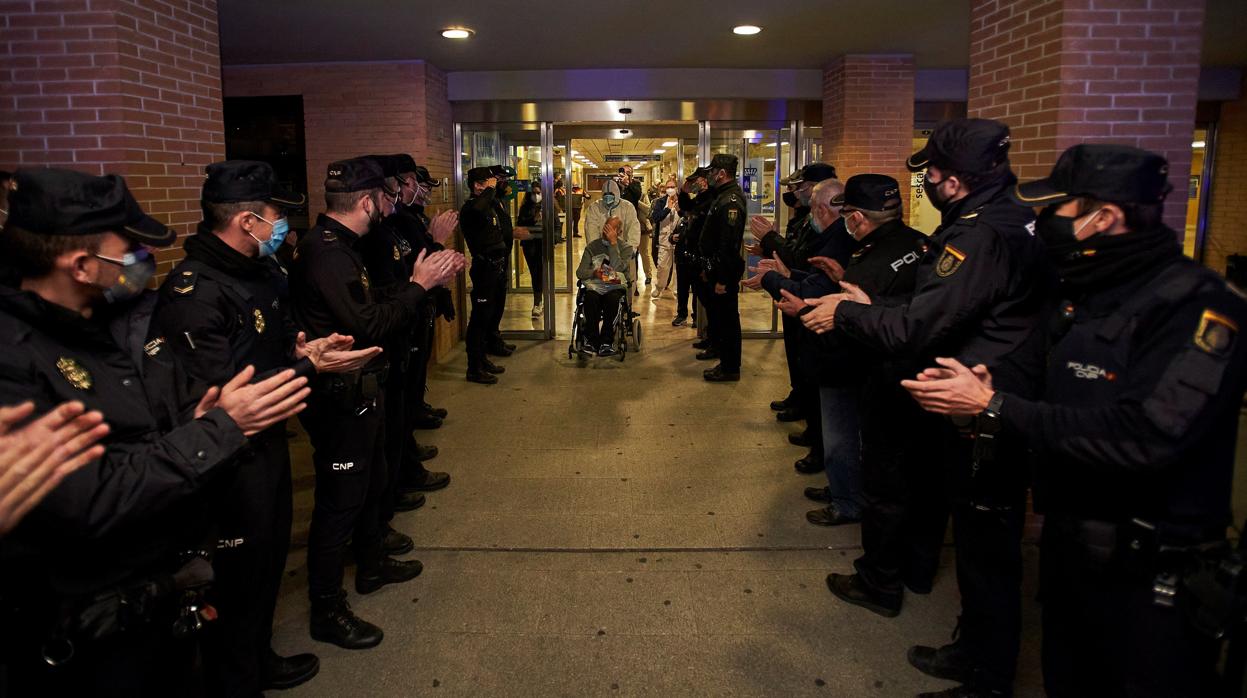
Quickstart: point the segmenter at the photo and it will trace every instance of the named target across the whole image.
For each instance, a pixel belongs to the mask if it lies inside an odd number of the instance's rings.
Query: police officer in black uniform
[[[707,168],[699,167],[687,176],[677,196],[679,210],[681,218],[672,234],[674,245],[677,282],[677,312],[672,321],[672,326],[681,326],[688,320],[690,291],[700,282],[699,276],[700,270],[696,262],[697,258],[699,232],[710,203],[710,198],[702,195],[708,187],[706,180]],[[693,305],[694,316],[696,312],[697,296],[694,292]]]
[[[703,374],[708,382],[739,382],[741,358],[741,328],[739,310],[739,284],[745,265],[741,253],[746,215],[745,195],[736,178],[738,163],[737,156],[721,153],[715,155],[708,166],[707,181],[711,188],[706,195],[712,199],[699,237],[699,253],[701,261],[701,277],[705,284],[703,303],[707,309],[710,324],[714,329],[711,338],[720,363]]]
[[[1184,257],[1176,233],[1163,224],[1163,199],[1170,192],[1169,165],[1160,155],[1125,146],[1084,144],[1067,149],[1046,179],[1016,186],[1009,194],[1021,205],[1044,206],[1036,227],[1061,278],[1060,301],[1040,347],[1046,378],[1041,399],[1030,399],[991,382],[992,373],[952,361],[907,385],[924,406],[940,413],[975,417],[981,435],[1021,438],[1037,455],[1036,508],[1044,513],[1040,563],[1045,687],[1049,695],[1207,696],[1218,694],[1213,680],[1219,645],[1201,630],[1224,622],[1204,595],[1221,584],[1234,584],[1235,566],[1213,567],[1217,574],[1202,574],[1198,546],[1214,550],[1231,522],[1230,497],[1239,414],[1247,377],[1247,346],[1237,334],[1247,323],[1247,302],[1216,273]]]
[[[383,639],[382,629],[352,614],[342,588],[344,556],[348,542],[352,543],[357,564],[355,587],[358,593],[371,593],[385,584],[412,580],[423,569],[418,561],[398,561],[384,554],[384,530],[381,518],[387,471],[384,444],[386,357],[382,354],[357,374],[318,376],[302,422],[311,440],[317,481],[308,550],[312,637],[350,649],[373,647]],[[340,333],[352,337],[357,348],[384,346],[409,330],[429,289],[443,284],[461,269],[463,259],[452,250],[418,257],[409,285],[381,299],[376,296],[357,245],[384,216],[384,174],[376,162],[366,157],[330,163],[325,184],[327,210],[299,243],[290,286],[296,324],[313,339]]]
[[[0,287],[0,405],[32,400],[41,411],[71,399],[103,413],[110,429],[102,456],[65,478],[4,542],[0,555],[0,635],[11,695],[177,695],[194,691],[192,637],[214,617],[202,594],[211,582],[210,544],[203,514],[204,497],[237,467],[252,467],[234,459],[252,438],[298,411],[307,395],[306,379],[287,369],[248,386],[255,372],[251,367],[201,395],[186,391],[190,382],[163,336],[146,339],[155,294],[142,292],[156,265],[148,247],[172,244],[177,234],[143,213],[119,176],[96,177],[64,169],[19,170],[9,200],[10,214],[0,246],[20,274],[20,287]]]
[[[283,245],[288,227],[282,208],[303,206],[305,197],[279,189],[273,168],[265,162],[236,160],[209,165],[200,200],[206,217],[184,245],[186,258],[173,269],[162,286],[152,318],[151,336],[165,338],[167,346],[202,387],[223,384],[249,364],[262,374],[299,362],[295,369],[303,376],[315,371],[342,373],[360,369],[381,350],[350,351],[350,338],[322,338],[309,343],[299,336],[290,312],[285,271],[272,256]],[[279,422],[251,439],[220,499],[211,503],[218,539],[213,561],[216,577],[210,599],[220,616],[208,635],[207,659],[212,691],[223,695],[256,695],[263,689],[292,687],[312,678],[320,666],[312,653],[283,658],[271,650],[273,616],[289,549],[292,518],[291,472],[285,422]]]
[[[498,168],[478,167],[468,170],[467,181],[471,194],[460,210],[460,227],[472,258],[470,268],[472,309],[465,337],[468,358],[467,381],[485,384],[497,384],[497,376],[506,370],[493,363],[486,354],[507,355],[513,350],[502,342],[499,327],[506,299],[510,252],[513,245],[513,228],[508,210],[503,202],[501,190],[505,185]]]
[[[959,119],[939,124],[923,149],[911,156],[907,164],[912,171],[927,170],[923,185],[928,198],[943,218],[919,267],[916,291],[907,304],[876,303],[860,290],[811,301],[820,306],[802,317],[806,326],[820,332],[837,329],[877,351],[915,360],[920,367],[932,366],[936,357],[950,355],[970,363],[996,367],[1018,349],[1042,322],[1043,306],[1052,282],[1040,242],[1033,236],[1033,212],[1007,198],[1015,180],[1008,161],[1009,135],[1005,124],[985,119]],[[938,454],[949,482],[962,610],[955,642],[937,649],[918,645],[910,650],[909,661],[930,675],[964,681],[967,695],[1010,693],[1020,641],[1021,536],[1026,494],[1025,457],[1016,441],[999,440],[991,450],[975,450],[969,431],[948,420],[927,445],[930,453]],[[1001,373],[996,385],[1026,395],[1035,389],[1035,375]],[[918,592],[924,590],[928,580],[915,580]],[[941,521],[929,524],[942,530]]]

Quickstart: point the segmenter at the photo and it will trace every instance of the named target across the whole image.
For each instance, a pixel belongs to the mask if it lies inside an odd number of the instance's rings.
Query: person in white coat
[[[651,299],[658,299],[671,284],[674,278],[674,242],[671,237],[679,221],[678,198],[678,190],[674,180],[667,180],[660,196],[653,200],[651,220],[657,237],[657,254],[655,279],[651,293]]]
[[[584,235],[586,244],[602,236],[602,231],[607,221],[613,217],[618,217],[622,223],[621,242],[634,249],[641,243],[640,225],[635,208],[632,203],[622,198],[619,184],[613,179],[606,179],[603,184],[601,197],[586,206]]]

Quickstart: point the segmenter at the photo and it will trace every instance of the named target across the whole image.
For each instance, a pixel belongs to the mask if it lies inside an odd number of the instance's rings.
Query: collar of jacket
[[[229,246],[202,221],[197,228],[197,234],[188,238],[184,245],[187,256],[231,276],[246,278],[262,278],[268,274],[268,268],[261,259],[249,257]]]
[[[64,341],[68,345],[111,345],[115,344],[108,330],[108,325],[111,308],[96,308],[91,318],[87,318],[62,306],[48,301],[33,292],[0,285],[0,311],[5,312],[30,326]]]
[[[941,227],[950,225],[963,216],[970,214],[985,204],[1001,196],[1006,188],[1013,185],[1018,179],[1010,172],[1004,177],[997,181],[986,184],[979,189],[971,192],[965,197],[951,205],[941,216]]]
[[[733,189],[739,190],[743,192],[737,179],[731,179],[722,184],[718,185],[711,189],[711,193],[714,198]]]
[[[318,215],[316,226],[333,232],[348,245],[353,247],[359,239],[360,235],[356,233],[350,228],[335,219],[330,217],[325,212]]]

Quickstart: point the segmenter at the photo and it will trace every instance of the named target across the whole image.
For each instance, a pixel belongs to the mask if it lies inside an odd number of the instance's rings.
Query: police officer
[[[342,590],[344,555],[348,542],[353,544],[357,566],[354,586],[359,594],[371,593],[386,584],[411,580],[423,569],[418,561],[399,561],[385,555],[381,508],[386,490],[384,435],[386,357],[382,354],[356,374],[318,376],[302,421],[312,443],[316,478],[315,501],[308,545],[308,567],[312,638],[350,649],[373,647],[383,639],[382,629],[353,615]],[[463,259],[453,251],[418,256],[409,285],[384,298],[376,297],[357,245],[384,216],[384,174],[377,163],[365,157],[330,163],[325,184],[327,210],[299,243],[290,286],[296,324],[313,339],[340,333],[352,337],[357,348],[384,346],[408,331],[428,290],[443,284],[461,269]]]
[[[1041,244],[1033,234],[1033,212],[1007,198],[1015,179],[1008,161],[1009,135],[1006,125],[985,119],[959,119],[939,124],[922,150],[910,157],[906,165],[913,171],[926,170],[923,186],[930,202],[941,212],[941,223],[932,236],[930,249],[921,261],[914,296],[905,304],[878,303],[858,289],[806,302],[820,306],[802,316],[806,326],[820,333],[836,329],[876,350],[916,360],[919,367],[931,366],[938,356],[954,356],[970,365],[1000,366],[1042,322],[1042,307],[1051,283]],[[971,433],[948,420],[927,443],[929,452],[939,456],[950,486],[962,610],[955,642],[940,648],[916,646],[908,653],[911,664],[930,675],[962,681],[969,695],[1011,692],[1020,638],[1021,535],[1026,493],[1024,458],[1016,441],[999,440],[991,450],[975,451]],[[1001,373],[996,384],[1004,389],[1027,394],[1034,389],[1034,376]],[[930,581],[918,578],[912,590],[924,592]],[[926,524],[942,531],[942,521]]]
[[[155,296],[142,291],[156,269],[150,247],[173,243],[177,234],[143,213],[119,176],[98,177],[60,169],[18,170],[9,200],[10,214],[0,246],[20,274],[20,287],[0,287],[0,405],[32,400],[40,411],[69,400],[103,413],[108,425],[103,454],[67,477],[5,541],[0,556],[0,624],[12,695],[171,695],[193,690],[193,636],[212,617],[203,607],[203,591],[212,580],[201,496],[240,466],[233,457],[254,437],[300,410],[307,395],[306,379],[286,369],[251,385],[251,367],[200,395],[187,392],[188,381],[163,335],[148,340],[148,321]]]
[[[249,364],[262,374],[295,363],[300,374],[355,371],[381,352],[379,348],[350,352],[350,338],[329,337],[307,342],[298,333],[290,312],[285,271],[272,257],[284,242],[288,226],[282,208],[303,206],[305,197],[279,189],[273,169],[265,162],[235,160],[208,165],[201,200],[205,218],[184,245],[186,256],[164,280],[152,318],[152,337],[164,337],[168,348],[201,386],[221,385]],[[215,580],[210,600],[220,615],[208,636],[207,660],[213,692],[225,695],[256,695],[264,688],[287,688],[304,682],[316,674],[320,665],[314,654],[281,657],[271,650],[272,622],[289,547],[292,516],[291,474],[285,422],[279,422],[253,437],[239,458],[242,464],[222,486],[221,497],[210,504],[218,539],[213,561]]]
[[[705,177],[707,170],[700,166],[687,176],[677,195],[677,203],[681,218],[672,234],[675,245],[675,258],[677,285],[677,310],[672,322],[672,326],[681,326],[687,321],[689,314],[689,296],[695,284],[699,282],[698,276],[700,271],[696,263],[699,230],[710,202],[709,197],[699,195],[708,188]],[[697,299],[694,293],[694,313]]]
[[[745,195],[736,178],[738,163],[737,156],[721,153],[715,155],[708,166],[707,179],[710,189],[706,195],[712,199],[699,239],[699,252],[701,260],[701,277],[705,284],[703,303],[706,307],[713,333],[711,338],[720,363],[703,373],[708,382],[739,382],[741,358],[741,329],[739,311],[739,284],[745,265],[741,252],[746,213]]]
[[[468,170],[467,181],[471,194],[460,210],[460,226],[472,259],[470,268],[472,309],[465,337],[468,360],[467,381],[485,384],[497,384],[497,376],[506,370],[493,363],[486,354],[507,355],[513,350],[502,343],[499,327],[504,308],[508,281],[508,266],[513,237],[510,215],[502,201],[500,173],[489,167],[479,167]]]
[[[1044,514],[1040,565],[1043,612],[1043,671],[1048,695],[1214,696],[1214,669],[1220,650],[1212,639],[1196,630],[1185,610],[1202,609],[1201,586],[1182,575],[1192,569],[1194,546],[1222,540],[1231,521],[1230,490],[1241,402],[1247,382],[1247,347],[1237,334],[1247,323],[1247,302],[1216,273],[1184,257],[1175,232],[1163,224],[1163,199],[1170,192],[1168,163],[1159,155],[1127,146],[1083,144],[1064,152],[1047,179],[1015,186],[1009,193],[1020,205],[1044,206],[1036,227],[1061,278],[1058,310],[1041,346],[1046,380],[1041,398],[1029,399],[991,381],[995,372],[951,359],[906,385],[927,410],[976,418],[981,434],[1021,438],[1037,455],[1036,505]]]

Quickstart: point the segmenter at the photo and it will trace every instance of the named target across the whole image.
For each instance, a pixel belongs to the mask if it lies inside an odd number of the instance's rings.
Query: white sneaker
[[[661,298],[662,292],[656,289],[650,294],[651,300],[657,300]]]
[[[532,318],[537,318],[542,316],[544,311],[543,303],[538,303],[533,306],[531,314]]]

